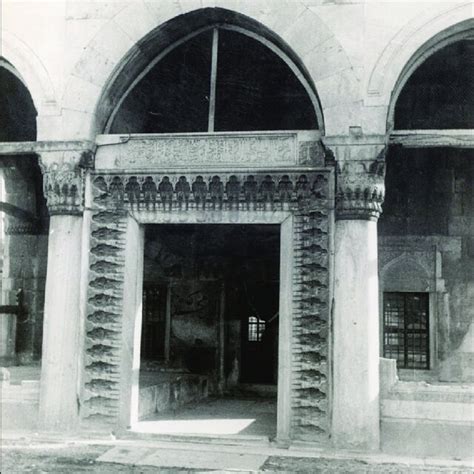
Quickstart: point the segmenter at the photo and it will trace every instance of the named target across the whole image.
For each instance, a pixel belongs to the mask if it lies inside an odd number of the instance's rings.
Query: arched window
[[[190,35],[167,49],[125,95],[109,122],[108,133],[160,133],[271,130],[306,130],[319,128],[312,97],[308,85],[291,62],[287,62],[267,40],[259,40],[257,36],[237,27],[218,26]]]
[[[430,56],[423,62],[407,80],[398,97],[395,108],[395,129],[459,129],[474,128],[474,39],[465,39],[446,46]]]

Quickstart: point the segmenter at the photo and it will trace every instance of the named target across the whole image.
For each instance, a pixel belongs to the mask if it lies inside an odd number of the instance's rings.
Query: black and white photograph
[[[474,0],[0,0],[0,473],[133,473],[474,473]]]

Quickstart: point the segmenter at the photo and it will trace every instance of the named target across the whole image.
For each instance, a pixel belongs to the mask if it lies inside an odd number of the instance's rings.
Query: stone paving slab
[[[219,452],[218,450],[210,451],[185,450],[173,449],[160,449],[138,448],[115,447],[100,456],[97,460],[98,462],[115,463],[139,466],[151,466],[159,468],[177,468],[188,469],[225,470],[248,471],[252,472],[259,471],[268,458],[266,455],[254,454]]]
[[[102,454],[96,461],[103,462],[125,464],[136,464],[147,456],[151,454],[156,450],[152,448],[128,447],[115,447]]]

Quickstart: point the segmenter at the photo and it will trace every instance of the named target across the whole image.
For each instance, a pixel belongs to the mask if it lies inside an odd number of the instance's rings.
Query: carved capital
[[[344,162],[338,162],[337,173],[336,214],[336,219],[341,220],[377,220],[382,212],[382,205],[385,193],[384,175],[385,167],[385,149],[383,149],[374,160],[349,160]]]
[[[83,161],[83,155],[89,153],[84,151],[76,152],[57,152],[45,153],[41,155],[40,165],[43,175],[43,189],[50,215],[81,215],[83,211],[84,170],[82,165]]]

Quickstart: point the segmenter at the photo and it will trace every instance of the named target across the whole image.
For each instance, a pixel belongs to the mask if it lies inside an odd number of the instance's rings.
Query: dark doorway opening
[[[263,384],[276,384],[277,380],[278,342],[278,329],[279,315],[278,308],[279,286],[277,281],[253,283],[250,287],[243,282],[244,295],[242,297],[249,305],[243,313],[241,329],[241,362],[240,381],[244,383]]]
[[[272,436],[276,429],[276,388],[278,369],[278,348],[280,229],[278,225],[248,225],[170,224],[172,225],[146,225],[145,241],[139,418],[144,421],[138,424],[154,432],[181,430],[185,434],[246,434]],[[202,419],[210,421],[199,426]],[[162,424],[174,420],[174,424]],[[216,432],[211,431],[215,424]]]

